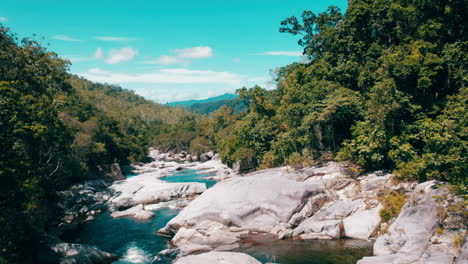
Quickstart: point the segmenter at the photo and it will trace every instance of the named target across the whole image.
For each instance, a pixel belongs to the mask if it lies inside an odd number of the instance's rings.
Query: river
[[[148,221],[139,221],[129,218],[112,218],[108,212],[99,215],[92,221],[82,224],[76,232],[67,235],[64,239],[68,242],[90,244],[100,249],[123,257],[114,264],[148,263],[157,263],[166,264],[171,263],[172,259],[167,258],[152,262],[155,256],[162,250],[167,249],[170,245],[170,239],[157,235],[156,231],[165,226],[168,221],[177,215],[181,209],[165,208],[152,211],[157,215]],[[250,255],[262,262],[275,262],[285,264],[353,264],[362,257],[372,255],[372,245],[369,241],[348,239],[330,240],[273,240],[268,236],[260,236],[243,243],[242,247],[236,250]],[[214,174],[200,174],[201,171],[190,169],[183,169],[161,179],[168,182],[201,182],[206,184],[209,189],[217,182],[203,178]],[[138,177],[138,174],[130,174],[126,177]]]

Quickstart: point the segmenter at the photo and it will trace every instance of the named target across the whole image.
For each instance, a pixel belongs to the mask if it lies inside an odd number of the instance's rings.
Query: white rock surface
[[[262,264],[258,260],[248,255],[243,253],[227,252],[208,252],[203,254],[187,256],[181,258],[176,261],[175,264]]]
[[[124,181],[114,182],[109,188],[117,194],[109,201],[109,207],[113,210],[123,209],[135,206],[139,204],[149,204],[169,201],[175,198],[187,198],[201,193],[206,190],[206,185],[203,183],[171,183],[165,182],[150,174],[144,174],[139,176],[130,178]]]
[[[381,219],[379,212],[383,207],[379,204],[377,207],[367,210],[363,208],[360,209],[356,212],[343,220],[343,224],[345,232],[345,236],[350,238],[361,239],[368,239],[380,223]]]
[[[461,246],[461,250],[457,260],[457,264],[468,264],[468,236],[465,234],[464,240],[462,245]]]
[[[376,195],[384,188],[389,188],[392,176],[381,173],[370,174],[357,179],[351,179],[343,171],[342,165],[332,162],[326,166],[295,171],[287,167],[263,170],[224,180],[205,192],[193,201],[164,227],[159,232],[164,234],[175,235],[171,242],[180,249],[182,255],[194,252],[236,247],[242,237],[257,233],[268,233],[276,235],[278,239],[293,237],[304,239],[333,239],[345,236],[367,240],[380,223],[379,212],[381,208]],[[214,163],[216,159],[205,163]]]
[[[155,216],[153,212],[145,210],[144,206],[141,204],[138,205],[123,211],[118,211],[112,212],[111,217],[117,218],[120,217],[131,217],[138,220],[148,220]]]
[[[313,218],[309,218],[303,222],[296,228],[294,229],[293,236],[298,236],[302,239],[332,239],[341,237],[342,229],[342,220],[316,220]]]
[[[199,197],[188,205],[179,215],[172,219],[161,232],[176,234],[172,242],[184,251],[184,246],[194,244],[208,246],[212,249],[221,246],[234,244],[244,235],[250,232],[261,232],[272,233],[284,230],[292,216],[300,211],[307,204],[308,200],[318,194],[323,193],[323,189],[297,181],[295,173],[286,172],[283,167],[256,172],[244,177],[232,178],[221,182],[205,192]]]
[[[405,204],[400,214],[391,225],[386,233],[378,238],[374,245],[374,257],[366,257],[358,262],[358,264],[377,263],[426,263],[421,261],[423,254],[430,246],[430,239],[437,228],[440,217],[438,213],[438,205],[433,197],[439,195],[442,190],[434,188],[435,182],[428,182],[418,185],[413,192],[413,198]],[[439,264],[448,263],[453,262],[442,262]],[[440,257],[438,261],[443,261]]]

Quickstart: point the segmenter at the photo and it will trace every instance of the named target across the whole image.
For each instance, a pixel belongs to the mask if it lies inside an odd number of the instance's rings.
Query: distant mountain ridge
[[[179,101],[167,103],[166,105],[174,107],[179,106],[188,107],[194,105],[194,104],[207,103],[218,101],[228,100],[232,100],[238,97],[238,95],[229,93],[226,93],[221,95],[204,99],[195,100]]]
[[[178,107],[182,107],[191,112],[200,114],[204,115],[208,115],[213,112],[226,105],[233,107],[235,112],[241,112],[246,110],[245,103],[235,99],[239,96],[235,94],[225,93],[225,94],[205,99],[197,100],[179,101],[177,102],[167,103],[166,106]]]

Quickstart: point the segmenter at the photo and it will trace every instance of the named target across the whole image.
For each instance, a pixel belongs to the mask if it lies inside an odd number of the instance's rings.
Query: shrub
[[[401,209],[405,202],[406,198],[405,196],[397,192],[393,191],[392,192],[388,192],[382,193],[384,194],[379,197],[379,199],[382,204],[384,208],[381,209],[379,213],[382,220],[382,222],[387,222],[393,218],[397,216],[398,216],[401,211]]]

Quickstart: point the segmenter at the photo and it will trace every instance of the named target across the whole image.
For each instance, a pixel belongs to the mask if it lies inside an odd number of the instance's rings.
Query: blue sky
[[[294,15],[299,16],[303,10],[311,10],[317,13],[324,11],[330,4],[340,7],[344,12],[347,4],[346,0],[309,1],[289,0],[208,0],[151,1],[93,0],[70,1],[56,0],[1,0],[0,5],[0,22],[22,37],[30,36],[36,34],[39,40],[62,57],[72,60],[71,72],[95,81],[119,84],[124,88],[131,89],[149,99],[162,103],[181,100],[206,98],[228,92],[232,92],[243,86],[251,87],[255,84],[272,88],[270,71],[278,67],[300,60],[301,47],[297,46],[297,37],[278,32],[279,24],[282,19]]]

